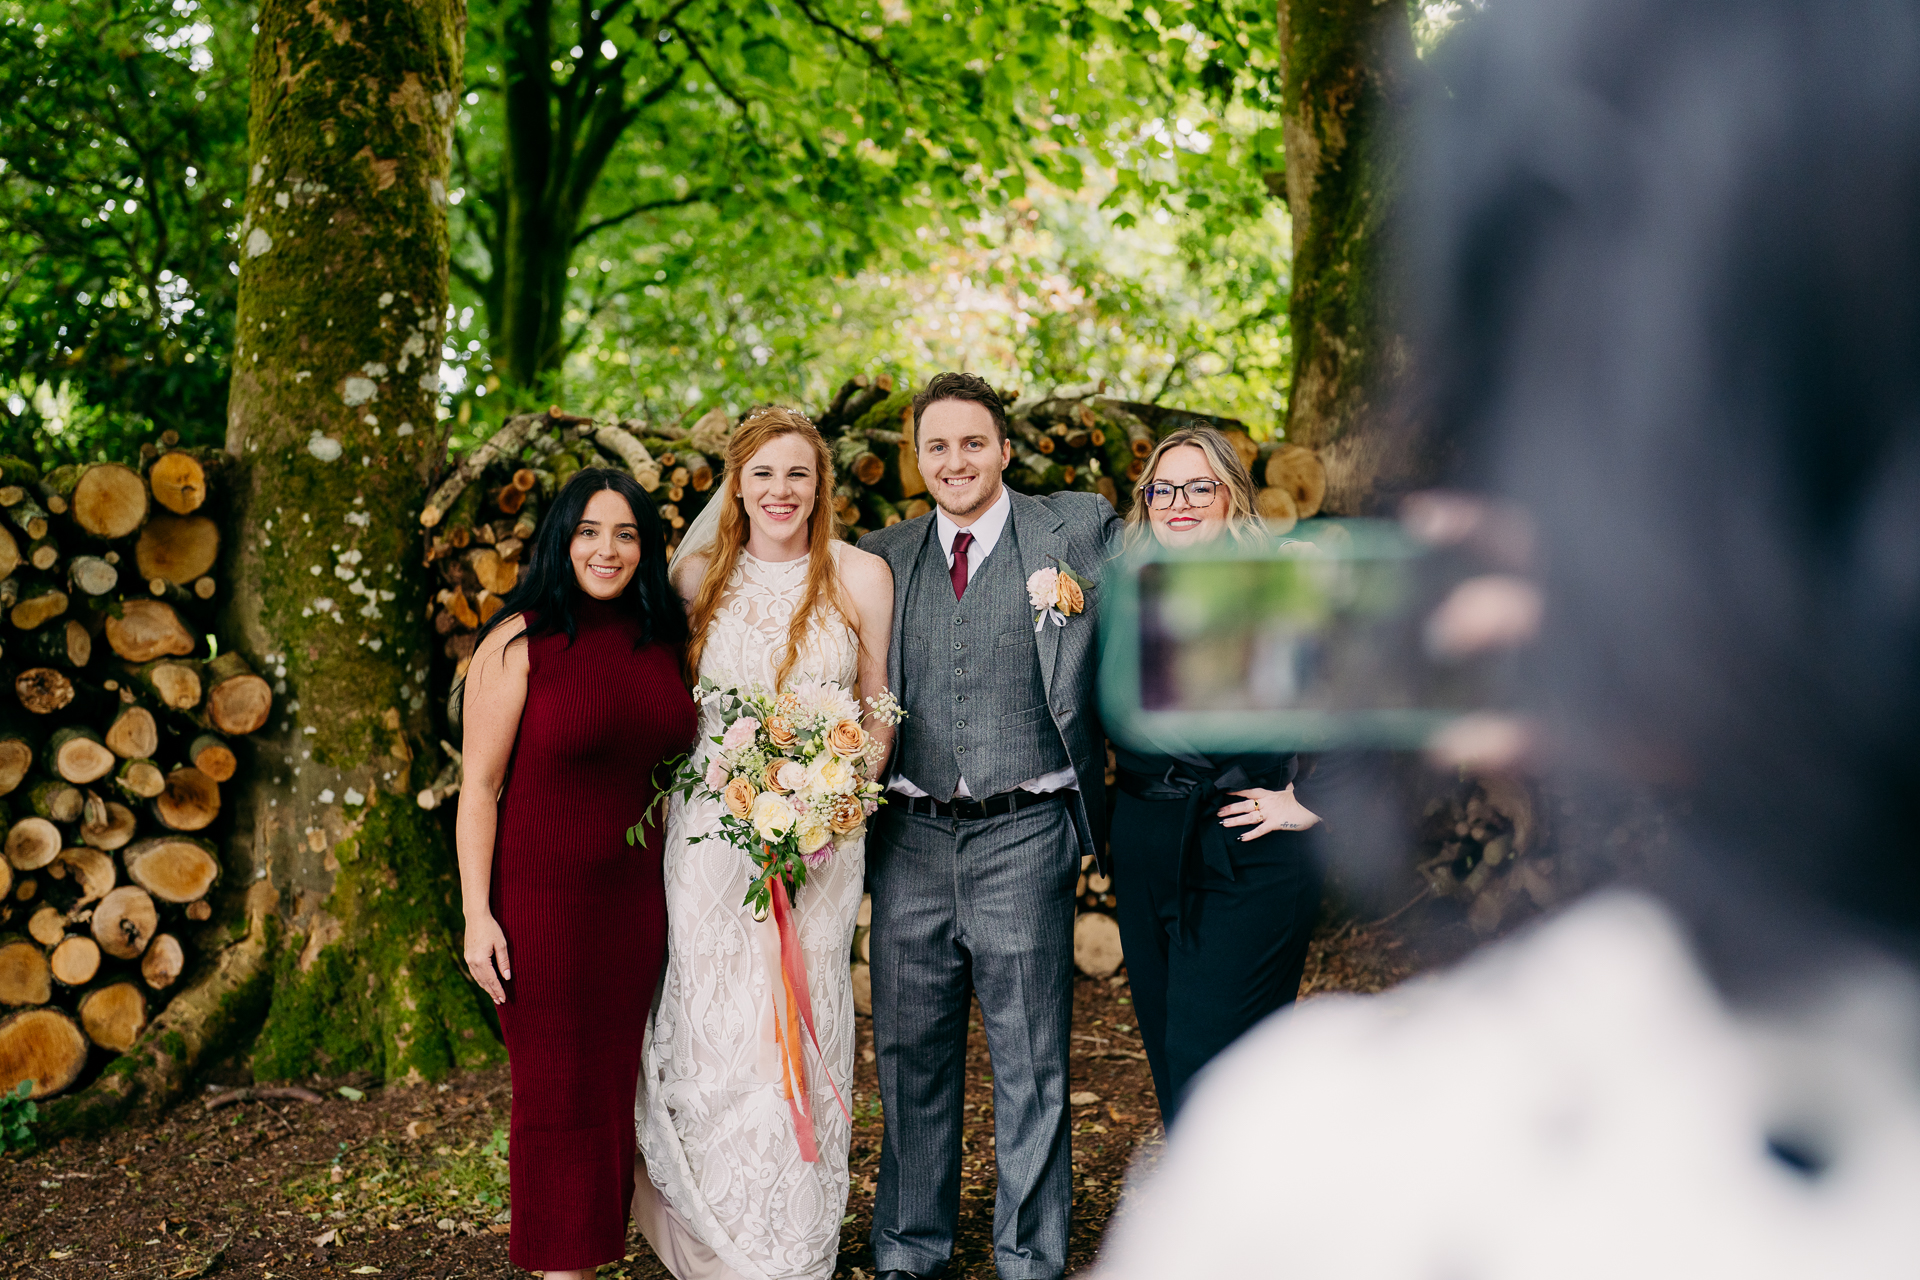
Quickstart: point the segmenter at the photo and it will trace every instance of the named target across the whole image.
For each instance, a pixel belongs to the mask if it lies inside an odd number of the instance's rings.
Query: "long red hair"
[[[810,518],[807,581],[805,591],[790,621],[788,643],[776,673],[776,690],[784,684],[798,658],[800,641],[815,610],[827,607],[847,619],[831,547],[840,535],[832,499],[835,484],[831,451],[820,432],[806,416],[782,406],[767,406],[753,410],[729,438],[722,489],[712,500],[725,503],[702,579],[688,611],[690,636],[685,654],[688,683],[695,683],[710,624],[718,611],[734,567],[750,533],[739,481],[745,466],[767,443],[784,435],[799,435],[813,452],[816,469],[816,498]]]

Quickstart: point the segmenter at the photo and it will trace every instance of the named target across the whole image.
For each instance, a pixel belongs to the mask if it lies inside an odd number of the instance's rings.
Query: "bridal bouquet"
[[[713,739],[718,749],[702,769],[694,757],[686,758],[668,789],[687,799],[712,799],[722,806],[719,832],[700,839],[722,839],[743,852],[750,866],[746,902],[762,920],[771,909],[774,881],[780,881],[788,897],[833,857],[842,842],[859,837],[881,801],[881,785],[874,779],[879,747],[861,726],[861,702],[835,681],[801,680],[775,696],[757,689],[745,690],[703,679],[695,691],[696,700],[719,708],[724,731]],[[867,702],[877,720],[897,725],[903,714],[892,694],[884,691]]]
[[[719,708],[723,731],[712,739],[717,749],[702,768],[695,755],[683,760],[663,796],[716,800],[722,808],[718,831],[692,839],[720,839],[745,854],[749,881],[743,905],[752,906],[755,921],[775,918],[781,978],[774,990],[773,1033],[782,1065],[784,1097],[789,1101],[798,1146],[805,1162],[818,1159],[802,1034],[819,1051],[806,970],[792,908],[793,893],[834,856],[841,842],[859,837],[881,801],[876,773],[883,751],[861,727],[861,702],[835,681],[802,680],[776,695],[728,686],[703,678],[694,693],[698,702]],[[890,691],[867,700],[875,719],[895,725],[905,716]],[[646,820],[627,832],[629,844],[639,843]],[[829,1072],[826,1077],[843,1112],[851,1116]]]

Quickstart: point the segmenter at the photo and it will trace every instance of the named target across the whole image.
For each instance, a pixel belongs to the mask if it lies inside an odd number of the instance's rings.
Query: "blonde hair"
[[[1253,479],[1232,443],[1216,428],[1198,423],[1177,429],[1160,441],[1146,459],[1140,480],[1126,513],[1126,542],[1131,546],[1149,534],[1149,506],[1141,490],[1154,481],[1161,456],[1175,447],[1196,447],[1202,452],[1215,476],[1224,486],[1228,501],[1227,532],[1240,542],[1259,542],[1269,537],[1265,523],[1257,513]]]
[[[735,565],[751,531],[741,491],[741,473],[749,461],[768,443],[787,434],[801,437],[813,452],[816,469],[816,498],[810,521],[807,581],[805,590],[789,624],[787,646],[776,672],[776,687],[783,686],[798,658],[799,645],[815,609],[826,607],[846,618],[832,548],[839,535],[833,502],[834,476],[830,449],[814,423],[798,412],[778,405],[756,408],[731,435],[726,451],[723,484],[711,500],[724,503],[701,583],[688,609],[690,635],[686,652],[686,671],[689,684],[696,682],[709,627],[719,609]]]

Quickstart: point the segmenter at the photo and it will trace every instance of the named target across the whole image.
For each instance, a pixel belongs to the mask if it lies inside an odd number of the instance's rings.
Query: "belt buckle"
[[[951,805],[955,818],[978,820],[988,816],[983,802],[975,797],[955,798]]]

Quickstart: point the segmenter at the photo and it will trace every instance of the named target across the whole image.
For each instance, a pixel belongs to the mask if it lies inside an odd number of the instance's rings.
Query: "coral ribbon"
[[[771,878],[771,904],[779,935],[782,980],[785,996],[783,1011],[776,1011],[775,1028],[782,1059],[783,1094],[789,1102],[803,1161],[813,1162],[818,1159],[800,1032],[802,1024],[842,1111],[851,1124],[850,1112],[827,1067],[815,1030],[805,964],[784,879],[776,875]]]

